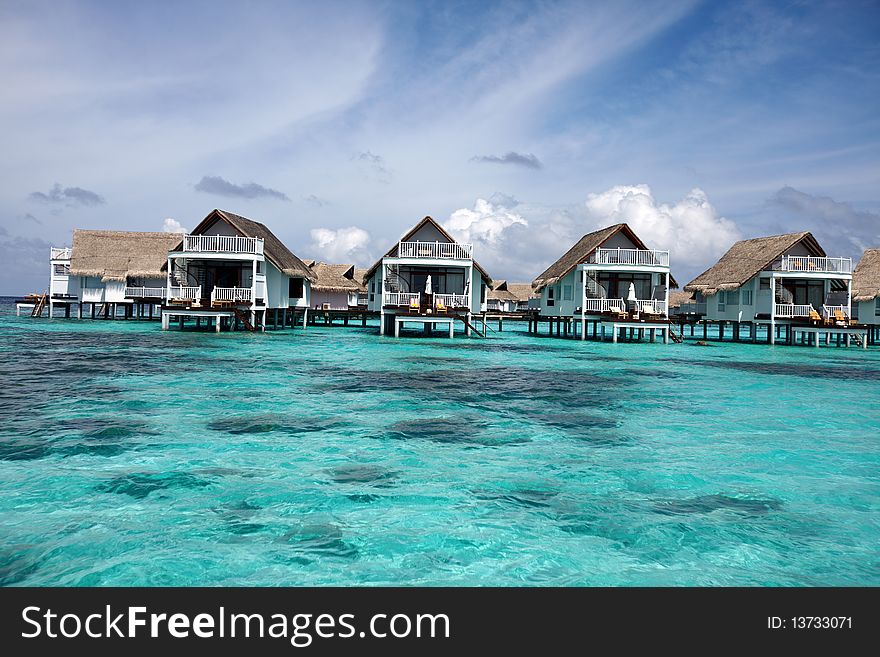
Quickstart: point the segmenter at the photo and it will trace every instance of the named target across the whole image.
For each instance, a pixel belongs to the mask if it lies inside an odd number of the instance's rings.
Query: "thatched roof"
[[[684,303],[689,303],[693,301],[693,293],[684,290],[669,291],[669,304],[670,308],[679,307]]]
[[[620,223],[589,233],[585,235],[558,260],[552,264],[531,283],[536,292],[540,292],[544,287],[554,284],[566,276],[580,264],[586,263],[591,254],[619,232],[623,232],[638,249],[649,249],[626,223]],[[678,287],[677,283],[670,275],[670,287]]]
[[[769,269],[773,263],[794,246],[803,242],[809,251],[815,255],[823,257],[827,255],[809,231],[749,239],[736,242],[713,266],[698,276],[684,287],[685,291],[698,292],[710,297],[719,291],[734,290],[740,287],[760,272]]]
[[[172,250],[182,242],[183,235],[173,233],[88,230],[74,230],[70,269],[72,275],[80,276],[101,277],[103,281],[125,281],[127,277],[164,278],[163,267],[167,261],[168,252]]]
[[[331,264],[307,260],[305,261],[314,273],[316,277],[311,286],[312,291],[327,292],[362,292],[366,291],[365,285],[356,279],[354,265],[348,264]]]
[[[535,298],[538,296],[530,283],[508,283],[507,286],[508,291],[519,301],[526,302],[531,298]]]
[[[397,242],[403,242],[407,241],[423,227],[427,224],[431,224],[444,238],[448,239],[450,243],[457,243],[455,239],[437,222],[431,216],[426,216],[401,237]],[[493,281],[486,271],[473,259],[473,265],[479,272],[489,286]],[[382,260],[381,258],[369,268],[364,275],[364,280],[370,277],[377,268],[381,265]],[[397,253],[398,245],[396,242],[382,257],[395,257]]]
[[[354,274],[354,279],[361,284],[365,286],[366,284],[366,275],[368,271],[366,268],[361,268],[355,267]]]
[[[880,248],[874,248],[865,250],[853,273],[853,301],[859,302],[864,301],[870,301],[880,296]]]
[[[192,234],[201,234],[217,221],[225,221],[242,236],[263,238],[264,242],[264,257],[282,272],[290,276],[306,278],[313,282],[315,275],[308,266],[288,249],[264,224],[224,210],[215,209],[192,230]]]
[[[508,290],[508,284],[506,280],[495,280],[490,288],[487,292],[487,299],[495,299],[503,301],[518,301],[517,297]]]

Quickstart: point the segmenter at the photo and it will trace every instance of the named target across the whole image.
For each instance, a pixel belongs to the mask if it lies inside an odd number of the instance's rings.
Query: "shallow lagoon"
[[[755,345],[599,344],[528,336],[513,325],[487,339],[380,338],[375,329],[314,327],[261,334],[160,331],[158,323],[15,319],[7,305],[0,308],[0,482],[0,583],[12,585],[880,585],[880,351]]]

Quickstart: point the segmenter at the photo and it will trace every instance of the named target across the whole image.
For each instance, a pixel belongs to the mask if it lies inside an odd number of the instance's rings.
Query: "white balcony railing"
[[[586,313],[597,313],[622,312],[626,312],[626,305],[623,299],[605,298],[589,298],[584,300],[584,304],[583,308]]]
[[[81,288],[81,297],[83,302],[94,303],[99,303],[104,301],[104,287],[99,288]]]
[[[399,242],[398,257],[405,258],[424,258],[468,260],[472,259],[472,244],[467,244],[432,242],[425,242],[417,241],[415,242]]]
[[[127,287],[125,289],[125,296],[131,298],[158,298],[165,299],[167,294],[167,288],[149,287]]]
[[[72,249],[69,247],[51,247],[50,252],[50,260],[69,260],[71,257]]]
[[[667,304],[665,300],[648,299],[650,300],[638,300],[634,302],[637,310],[640,314],[667,316]]]
[[[841,305],[822,305],[822,315],[824,319],[835,319],[835,313],[840,312],[845,320],[848,316],[849,312],[847,306]]]
[[[783,256],[779,264],[773,268],[780,271],[812,273],[852,273],[852,262],[851,258],[812,257],[804,256]]]
[[[811,304],[782,304],[776,303],[774,313],[778,317],[788,318],[801,317],[809,317],[815,310]]]
[[[227,302],[240,303],[252,301],[252,292],[251,288],[230,287],[214,287],[211,293],[211,303],[220,302]]]
[[[678,314],[706,314],[707,310],[707,304],[704,302],[693,302],[689,303],[682,303],[678,309]]]
[[[217,253],[234,253],[262,255],[265,241],[261,238],[251,237],[216,235],[184,235],[183,252]]]
[[[669,267],[669,251],[638,249],[611,249],[597,248],[590,258],[590,263],[609,265],[658,266]]]
[[[194,287],[190,286],[171,286],[167,293],[169,299],[198,300],[202,298],[201,286]]]
[[[419,300],[420,296],[420,293],[400,292],[385,292],[383,296],[383,305],[388,306],[409,306],[413,299]]]
[[[470,306],[470,301],[468,295],[458,294],[435,294],[434,297],[435,307],[438,302],[442,302],[444,306],[451,309],[458,308],[466,308]]]

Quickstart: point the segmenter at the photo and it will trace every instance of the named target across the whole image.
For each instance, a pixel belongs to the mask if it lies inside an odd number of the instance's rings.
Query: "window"
[[[747,306],[752,306],[752,290],[742,290],[742,305]]]
[[[740,290],[734,291],[728,291],[726,301],[728,305],[739,305],[740,299]]]
[[[555,302],[554,297],[554,287],[550,285],[547,289],[547,306],[554,306]]]
[[[717,296],[717,308],[718,312],[724,312],[726,308],[725,303],[725,292],[719,292]]]
[[[481,286],[481,304],[486,303],[487,287],[485,283],[484,282]]]
[[[563,300],[568,301],[572,301],[572,285],[563,285]]]
[[[256,271],[259,275],[260,274],[264,272],[264,262],[262,261],[256,261]]]
[[[301,278],[290,278],[289,281],[289,298],[302,298],[304,295],[304,280]]]
[[[70,264],[53,264],[53,271],[54,275],[60,276],[65,275],[70,275]]]
[[[879,297],[875,299],[875,316],[880,316],[880,297]]]
[[[759,281],[759,286],[760,290],[769,290],[771,289],[770,280],[772,279],[764,277],[766,278],[760,278]]]

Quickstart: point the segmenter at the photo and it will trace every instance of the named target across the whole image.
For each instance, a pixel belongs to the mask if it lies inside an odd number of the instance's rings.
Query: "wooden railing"
[[[644,249],[624,249],[620,248],[614,249],[597,248],[590,258],[590,262],[596,264],[632,265],[637,266],[656,266],[669,267],[669,251],[652,250]]]
[[[69,247],[51,247],[50,252],[50,260],[69,260],[71,257],[72,249]]]
[[[398,257],[405,258],[425,258],[470,260],[472,257],[472,245],[468,244],[433,242],[425,242],[417,241],[415,242],[399,242]]]
[[[202,298],[201,286],[194,287],[190,286],[171,286],[168,291],[168,298],[173,299],[177,299],[198,300]]]
[[[583,310],[587,313],[625,312],[626,306],[623,299],[605,298],[589,298],[584,300]]]
[[[783,304],[775,303],[774,316],[787,318],[790,317],[809,317],[815,310],[811,304]]]
[[[167,292],[167,288],[147,287],[125,287],[125,296],[133,298],[166,298]]]
[[[263,254],[264,242],[262,238],[251,237],[216,235],[184,235],[183,250],[184,252],[236,253],[252,254],[259,255]]]
[[[852,262],[851,258],[843,258],[796,256],[783,256],[777,270],[792,272],[817,273],[852,273]]]
[[[214,287],[211,293],[211,300],[212,304],[215,302],[248,302],[252,301],[252,292],[251,288],[230,287]]]
[[[834,317],[835,311],[841,312],[845,318],[848,317],[849,311],[848,307],[843,305],[822,305],[822,314],[823,318],[828,319],[833,319]]]

